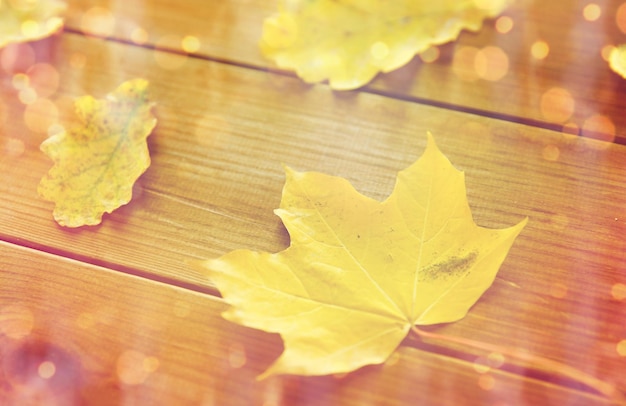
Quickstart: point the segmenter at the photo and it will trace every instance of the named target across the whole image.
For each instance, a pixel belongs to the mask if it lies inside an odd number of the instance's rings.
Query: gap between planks
[[[493,112],[477,108],[432,100],[410,95],[395,94],[391,91],[375,89],[369,85],[347,92],[360,92],[375,95],[386,98],[463,113],[510,123],[514,123],[552,131],[556,134],[563,134],[562,125],[534,119],[502,113]],[[277,68],[260,66],[253,64],[200,54],[187,53],[182,50],[160,46],[148,43],[144,44],[137,44],[124,38],[101,36],[90,33],[89,37],[95,38],[128,46],[178,55],[203,61],[212,62],[244,69],[273,74],[294,79],[301,80],[295,73]],[[84,33],[77,29],[66,27],[64,33],[86,37]],[[626,145],[626,139],[617,137],[613,143]],[[309,86],[328,86],[327,81]]]
[[[4,235],[0,235],[0,248],[3,245],[26,251],[31,250],[49,257],[53,260],[66,261],[75,266],[84,266],[100,268],[110,272],[118,272],[124,275],[170,287],[178,288],[187,291],[212,296],[222,301],[218,290],[209,286],[202,286],[152,274],[120,265],[98,260],[73,253],[47,247],[32,242],[15,239]],[[543,383],[555,385],[564,389],[580,392],[580,396],[589,396],[593,399],[611,401],[604,398],[592,388],[576,380],[542,371],[530,365],[522,365],[508,362],[495,369],[501,372]],[[457,350],[438,343],[433,344],[422,340],[410,332],[396,350],[404,347],[447,358],[454,362],[464,362],[474,366],[476,360],[475,353]],[[485,356],[489,355],[485,350]]]
[[[59,258],[61,258],[83,264],[101,268],[150,281],[191,291],[221,298],[219,291],[214,287],[210,285],[201,285],[149,272],[107,261],[102,260],[73,252],[52,247],[32,241],[0,234],[0,241],[14,246],[21,247]]]

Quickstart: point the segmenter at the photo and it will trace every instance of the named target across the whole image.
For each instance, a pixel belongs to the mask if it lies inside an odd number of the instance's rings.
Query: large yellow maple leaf
[[[54,218],[60,225],[71,227],[100,224],[103,212],[110,213],[117,208],[129,202],[132,197],[132,185],[150,165],[150,158],[146,140],[156,124],[156,119],[151,112],[154,103],[148,101],[147,89],[148,81],[141,79],[134,79],[124,83],[102,100],[98,100],[89,95],[76,99],[75,106],[79,125],[67,131],[50,137],[41,144],[41,150],[53,160],[55,164],[39,184],[38,192],[45,199],[55,202]]]
[[[512,0],[441,0],[437,1],[417,0],[400,0],[391,2],[382,0],[280,0],[279,13],[265,20],[262,39],[260,45],[262,53],[282,68],[293,70],[306,82],[313,83],[328,79],[331,87],[335,89],[354,89],[367,83],[379,72],[389,72],[406,64],[417,54],[434,45],[454,40],[462,29],[475,31],[479,29],[484,19],[497,16]]]
[[[385,201],[379,202],[361,195],[344,179],[313,172],[301,173],[288,169],[280,207],[276,212],[290,233],[291,243],[287,249],[275,254],[236,250],[217,259],[203,261],[201,265],[231,306],[224,314],[225,318],[243,325],[281,334],[285,347],[283,354],[263,375],[287,373],[291,374],[314,375],[348,372],[365,365],[384,362],[413,327],[460,320],[491,284],[512,243],[525,224],[525,219],[514,227],[498,230],[479,227],[474,223],[466,197],[463,173],[455,169],[437,147],[429,134],[428,145],[422,157],[407,169],[400,172],[393,192]]]
[[[0,2],[0,48],[10,43],[14,43],[32,41],[44,38],[59,30],[63,25],[63,18],[59,15],[65,10],[66,5],[63,1],[55,0],[5,0]]]

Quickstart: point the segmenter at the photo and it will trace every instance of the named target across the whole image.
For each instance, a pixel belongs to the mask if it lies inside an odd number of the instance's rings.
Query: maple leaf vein
[[[326,227],[341,244],[340,248],[342,248],[358,267],[377,290],[395,309],[399,314],[404,314],[397,304],[380,285],[371,275],[363,265],[351,252],[346,246],[344,242],[340,239],[336,232],[328,223],[325,218],[321,213],[317,206],[313,205],[318,216]],[[304,193],[310,201],[314,201],[313,200],[307,191],[303,189]],[[320,241],[316,240],[316,241],[321,243]]]

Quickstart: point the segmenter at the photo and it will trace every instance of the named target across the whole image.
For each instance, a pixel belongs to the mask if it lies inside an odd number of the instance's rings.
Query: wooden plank
[[[601,55],[604,46],[625,42],[615,20],[619,3],[606,0],[594,2],[602,12],[594,22],[586,20],[582,11],[587,4],[571,0],[556,2],[521,0],[516,2],[503,14],[511,19],[514,28],[504,34],[497,31],[494,21],[488,21],[478,34],[463,32],[457,42],[439,47],[439,58],[433,63],[424,63],[418,56],[406,67],[392,73],[378,76],[368,89],[400,97],[413,98],[422,102],[440,104],[457,109],[465,109],[492,116],[503,116],[511,120],[546,125],[557,130],[626,143],[626,98],[622,97],[624,80],[611,71]],[[196,54],[242,64],[265,68],[275,66],[260,55],[257,45],[261,37],[263,19],[275,13],[277,1],[255,0],[208,1],[200,0],[187,1],[184,8],[175,0],[129,1],[120,9],[114,2],[71,0],[67,24],[71,29],[104,34],[131,41],[138,38],[156,46],[183,51],[182,39],[186,36],[193,36],[200,40]],[[95,7],[107,10],[116,23],[103,32],[100,24],[88,23]],[[547,45],[548,53],[543,59],[533,56],[533,46],[541,47]],[[487,68],[475,69],[475,55],[478,51]],[[460,63],[462,55],[470,56],[468,62]],[[147,35],[142,38],[142,31],[135,31],[139,26]]]
[[[582,392],[544,383],[495,369],[478,372],[472,363],[404,346],[385,365],[365,368],[347,376],[313,378],[293,377],[275,377],[259,382],[254,379],[281,351],[280,340],[276,336],[240,327],[222,319],[218,314],[226,307],[219,299],[1,242],[0,243],[0,401],[4,405],[33,404],[43,400],[48,404],[146,404],[207,405],[370,404],[459,404],[477,405],[507,403],[589,405],[609,404],[604,399]]]
[[[257,45],[261,37],[263,20],[276,11],[277,5],[276,0],[265,1],[249,0],[210,1],[192,0],[183,5],[171,0],[128,1],[122,8],[111,0],[86,1],[82,0],[69,0],[66,16],[66,27],[71,30],[97,36],[121,39],[139,44],[144,44],[184,52],[183,39],[190,35],[198,40],[197,49],[190,54],[219,58],[238,63],[270,67],[271,63],[262,57]]]
[[[433,132],[442,150],[457,167],[466,171],[469,199],[477,224],[492,227],[511,226],[527,215],[530,220],[500,272],[500,279],[463,321],[438,328],[438,332],[526,350],[569,365],[625,390],[626,358],[616,348],[626,338],[624,298],[615,294],[626,281],[623,273],[626,248],[626,147],[585,140],[520,125],[361,93],[337,94],[324,87],[305,87],[297,80],[190,58],[174,71],[158,67],[153,51],[67,34],[54,41],[53,63],[62,80],[54,99],[63,105],[67,98],[89,93],[101,96],[125,79],[145,75],[150,81],[160,123],[149,141],[154,164],[140,180],[134,202],[106,218],[101,226],[71,231],[57,227],[51,219],[52,205],[36,197],[36,185],[51,163],[36,149],[42,134],[15,132],[20,120],[6,121],[2,138],[3,149],[13,151],[0,159],[0,196],[0,234],[3,239],[176,284],[192,284],[206,289],[210,282],[185,265],[188,259],[213,257],[239,247],[274,252],[287,246],[288,237],[272,210],[278,206],[283,180],[281,161],[299,170],[315,170],[348,178],[360,192],[381,200],[392,190],[396,172],[413,162],[423,149],[427,129]],[[15,92],[3,82],[7,103],[15,103]],[[72,65],[78,55],[84,64]]]

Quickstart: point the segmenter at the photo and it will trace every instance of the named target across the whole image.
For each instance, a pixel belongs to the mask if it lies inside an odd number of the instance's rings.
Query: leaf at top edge
[[[12,43],[18,43],[38,40],[49,36],[61,29],[63,25],[63,17],[60,15],[66,10],[66,3],[58,0],[40,0],[36,1],[22,0],[16,0],[6,1],[0,1],[0,48]]]
[[[149,102],[147,92],[148,82],[143,79],[134,79],[124,83],[106,97],[99,100],[87,95],[76,100],[75,107],[79,125],[45,140],[41,145],[41,150],[54,161],[54,165],[40,183],[38,189],[40,196],[47,200],[55,202],[54,218],[62,226],[75,227],[100,224],[103,213],[109,213],[132,200],[132,185],[150,165],[150,158],[146,139],[156,125],[156,118],[150,113],[155,103]]]
[[[290,247],[276,254],[243,250],[233,251],[217,259],[202,261],[201,267],[213,281],[231,307],[223,314],[225,318],[245,326],[280,334],[284,341],[285,351],[261,377],[277,374],[320,375],[349,372],[366,365],[384,363],[413,326],[452,322],[461,319],[492,283],[514,240],[526,223],[527,219],[512,227],[503,229],[488,229],[477,226],[472,218],[466,196],[463,173],[455,169],[437,147],[430,135],[423,157],[399,174],[393,192],[385,201],[379,202],[359,194],[345,179],[314,172],[303,173],[286,168],[287,177],[278,214],[291,236]]]
[[[511,0],[491,0],[473,1],[445,0],[441,1],[405,0],[390,2],[375,0],[280,0],[279,13],[265,20],[260,47],[263,55],[272,60],[281,68],[292,70],[308,84],[328,80],[332,89],[343,90],[354,89],[369,83],[378,72],[389,72],[406,64],[417,54],[433,46],[454,40],[463,29],[476,31],[481,27],[483,19],[495,17],[507,7]]]

